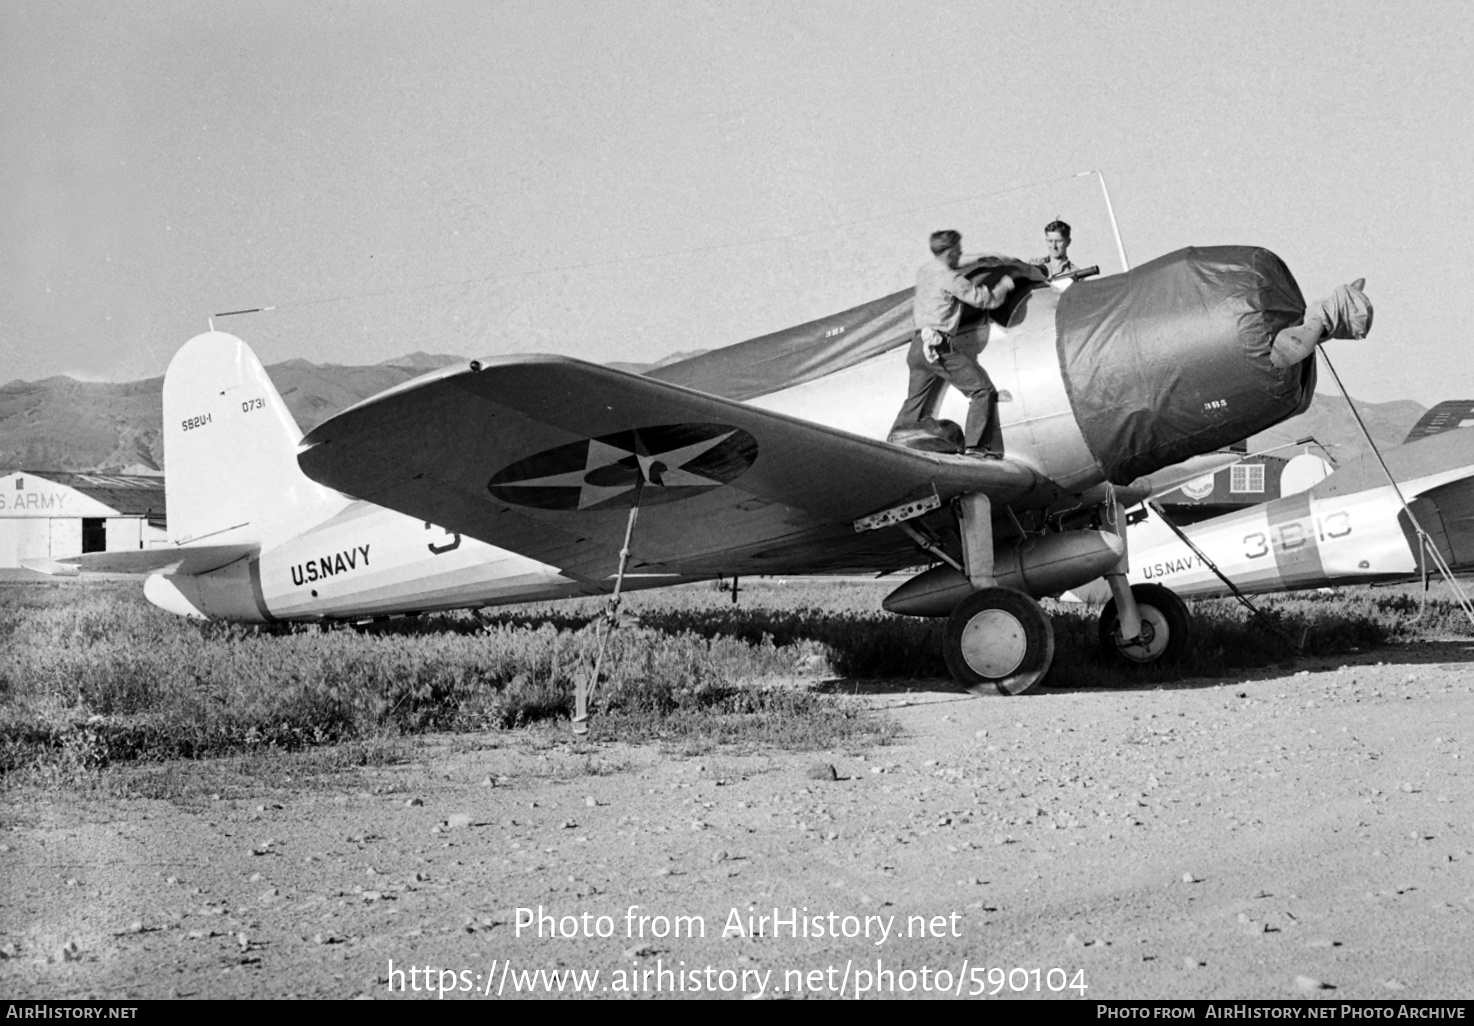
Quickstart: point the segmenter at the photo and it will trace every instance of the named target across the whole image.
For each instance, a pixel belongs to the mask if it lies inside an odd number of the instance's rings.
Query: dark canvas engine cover
[[[1057,311],[1058,352],[1065,385],[1086,443],[1110,480],[1121,485],[1202,452],[1226,446],[1306,409],[1314,395],[1315,359],[1277,370],[1270,362],[1270,346],[1279,330],[1302,322],[1307,304],[1286,265],[1270,251],[1249,246],[1180,249],[1120,275],[1074,284],[1060,299]]]

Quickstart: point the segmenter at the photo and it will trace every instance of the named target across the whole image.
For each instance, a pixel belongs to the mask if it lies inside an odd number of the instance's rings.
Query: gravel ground
[[[945,682],[856,688],[905,729],[901,742],[863,752],[686,754],[609,742],[573,746],[559,730],[416,741],[405,764],[311,775],[307,756],[181,764],[112,776],[163,798],[113,797],[117,784],[76,793],[13,788],[0,821],[0,984],[10,997],[438,997],[668,994],[793,996],[1039,994],[1061,998],[1468,998],[1474,995],[1474,791],[1468,762],[1474,712],[1471,643],[1398,646],[1345,665],[1304,663],[1298,672],[1120,691],[1048,689],[1017,699],[958,697]]]

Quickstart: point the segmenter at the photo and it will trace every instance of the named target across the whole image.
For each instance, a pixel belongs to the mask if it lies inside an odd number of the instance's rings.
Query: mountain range
[[[57,376],[33,382],[13,381],[0,387],[0,473],[15,469],[67,471],[157,472],[165,468],[160,426],[162,377],[124,383],[93,383]],[[354,403],[427,372],[468,359],[458,356],[418,352],[371,366],[315,364],[299,358],[270,366],[266,369],[304,432]],[[1299,439],[1313,435],[1339,463],[1368,450],[1344,398],[1320,393],[1306,413],[1250,440],[1251,453],[1285,445],[1282,455],[1292,455]],[[1400,444],[1426,408],[1410,399],[1378,403],[1355,403],[1379,448]],[[611,363],[612,367],[636,373],[694,356],[695,351],[673,354],[653,364]]]

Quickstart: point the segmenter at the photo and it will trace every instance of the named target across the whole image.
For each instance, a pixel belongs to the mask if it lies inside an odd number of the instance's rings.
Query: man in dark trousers
[[[998,432],[989,430],[993,420],[995,388],[977,360],[977,344],[963,347],[954,343],[964,303],[986,311],[1002,304],[1015,283],[1007,274],[992,288],[971,283],[956,270],[962,259],[961,235],[954,230],[942,230],[930,235],[930,247],[934,257],[918,270],[913,312],[917,333],[908,352],[909,392],[890,433],[892,442],[937,426],[931,415],[937,399],[949,383],[970,399],[963,440],[968,453],[986,457],[1001,457],[1001,451],[990,446]]]

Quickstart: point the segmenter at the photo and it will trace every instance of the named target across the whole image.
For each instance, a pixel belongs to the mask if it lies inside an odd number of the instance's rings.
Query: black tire
[[[943,635],[944,658],[951,674],[965,689],[980,695],[991,689],[1007,696],[1022,694],[1040,682],[1047,673],[1054,655],[1054,638],[1051,620],[1034,599],[1022,592],[1000,587],[981,589],[962,600],[948,619]]]
[[[1099,621],[1100,645],[1107,656],[1130,664],[1173,663],[1178,661],[1186,650],[1193,632],[1193,621],[1185,602],[1167,587],[1154,584],[1138,584],[1131,589],[1143,618],[1143,639],[1124,644],[1118,636],[1119,621],[1115,599],[1110,600],[1103,609]]]

